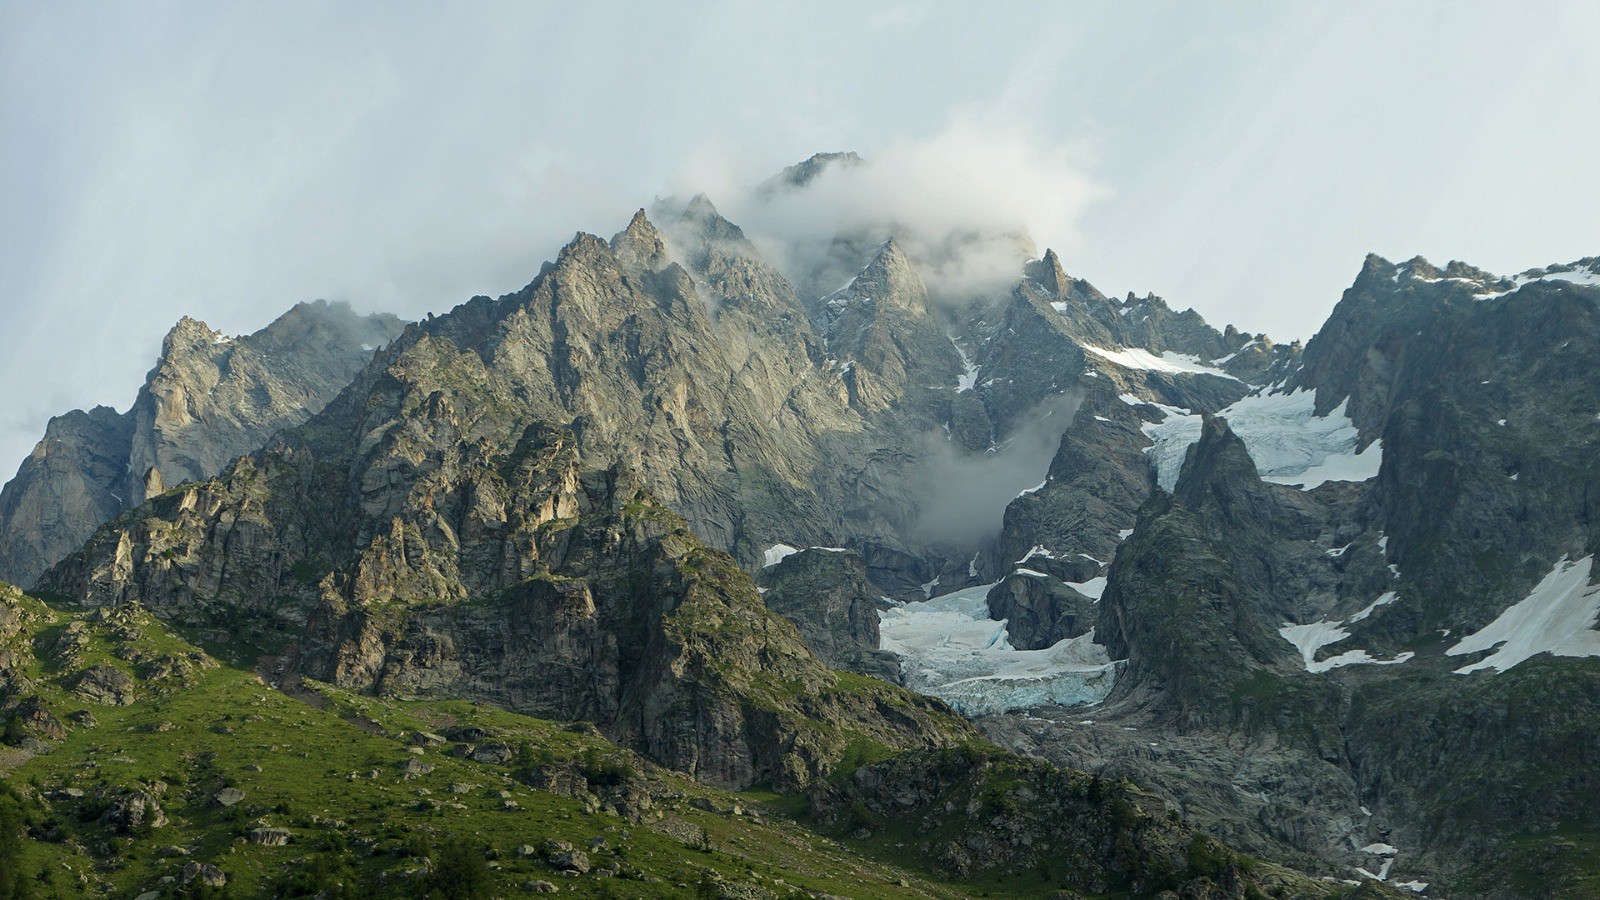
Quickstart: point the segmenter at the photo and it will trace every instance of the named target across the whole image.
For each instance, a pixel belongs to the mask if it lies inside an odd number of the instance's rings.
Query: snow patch
[[[993,585],[982,585],[880,612],[880,647],[899,655],[906,686],[946,701],[967,716],[986,715],[1047,705],[1078,706],[1099,702],[1112,690],[1118,664],[1110,660],[1104,647],[1094,642],[1094,631],[1036,651],[1017,650],[1010,644],[1005,621],[990,619],[986,596]]]
[[[770,567],[780,562],[789,555],[799,552],[799,548],[782,543],[776,543],[763,552],[763,568]]]
[[[1239,380],[1222,370],[1201,364],[1198,357],[1167,351],[1158,356],[1150,351],[1140,348],[1106,349],[1083,343],[1083,349],[1124,368],[1173,374],[1197,375],[1202,374],[1234,380]]]
[[[1247,396],[1218,413],[1244,443],[1263,480],[1309,490],[1330,481],[1364,481],[1376,476],[1381,465],[1382,445],[1381,439],[1357,452],[1358,432],[1346,413],[1347,400],[1325,416],[1315,416],[1315,392],[1297,391],[1287,394]],[[1161,422],[1142,426],[1155,445],[1148,449],[1157,471],[1157,480],[1165,490],[1173,491],[1188,447],[1199,440],[1202,418],[1185,410],[1161,407],[1167,415]]]
[[[1494,653],[1479,662],[1455,670],[1455,674],[1467,674],[1488,667],[1503,672],[1540,653],[1569,657],[1600,656],[1600,631],[1595,630],[1597,616],[1600,612],[1600,586],[1590,585],[1593,555],[1574,562],[1564,557],[1526,598],[1507,609],[1492,622],[1446,651],[1446,655],[1455,656],[1495,649]]]
[[[957,388],[958,392],[968,391],[974,388],[978,375],[979,367],[957,343],[952,339],[952,343],[960,357],[963,365],[963,373],[959,376]]]
[[[1102,596],[1107,584],[1107,578],[1103,576],[1097,576],[1086,581],[1075,583],[1067,582],[1068,586],[1098,602]]]
[[[1161,422],[1143,424],[1140,429],[1154,442],[1146,450],[1156,471],[1157,481],[1161,488],[1170,494],[1175,488],[1188,448],[1199,440],[1204,419],[1198,414],[1191,414],[1185,410],[1154,403],[1160,408],[1166,416]]]
[[[1021,558],[1016,560],[1014,564],[1024,564],[1034,557],[1039,556],[1048,559],[1057,559],[1056,555],[1042,545],[1035,545]]]
[[[1349,618],[1348,622],[1352,623],[1364,620],[1370,616],[1377,608],[1394,602],[1397,598],[1397,593],[1393,591],[1389,591],[1379,597],[1366,607]]]
[[[1372,657],[1364,649],[1354,649],[1320,661],[1315,658],[1321,648],[1340,642],[1351,636],[1344,626],[1366,619],[1379,607],[1393,602],[1398,598],[1394,592],[1387,592],[1347,620],[1325,620],[1302,625],[1286,623],[1279,630],[1280,635],[1299,650],[1307,672],[1321,673],[1346,666],[1359,664],[1392,665],[1404,663],[1413,657],[1414,653],[1407,651],[1387,660]]]
[[[1527,284],[1539,281],[1561,281],[1577,285],[1590,286],[1600,285],[1600,271],[1585,267],[1577,267],[1567,271],[1532,270],[1517,275],[1509,279],[1512,285],[1509,290],[1495,291],[1490,288],[1505,281],[1483,286],[1483,290],[1474,293],[1477,301],[1486,301],[1496,299],[1515,293]]]

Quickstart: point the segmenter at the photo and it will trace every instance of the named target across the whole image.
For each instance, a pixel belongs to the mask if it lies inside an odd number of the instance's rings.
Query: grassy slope
[[[385,701],[306,684],[298,699],[272,689],[243,667],[201,664],[210,659],[142,613],[123,613],[114,621],[92,623],[71,652],[59,653],[68,624],[89,618],[11,593],[3,601],[25,611],[26,624],[9,642],[36,692],[67,726],[67,736],[51,752],[19,762],[14,752],[6,778],[24,797],[24,812],[37,839],[24,843],[25,871],[49,870],[40,893],[139,896],[192,860],[212,863],[228,875],[227,896],[282,895],[321,871],[321,885],[363,886],[391,897],[424,893],[429,856],[450,840],[466,841],[487,863],[497,893],[515,894],[535,879],[549,881],[578,896],[717,896],[716,884],[758,887],[758,896],[813,892],[858,897],[1012,896],[1038,894],[1048,886],[1041,878],[955,882],[922,871],[900,850],[851,841],[849,847],[791,821],[795,798],[722,793],[655,767],[589,733],[463,701]],[[549,765],[624,770],[655,799],[640,821],[600,807],[593,796],[568,797],[533,789],[511,778],[515,768],[450,757],[449,745],[411,752],[410,733],[476,725]],[[128,837],[99,821],[109,801],[132,788],[156,791],[168,823]],[[138,701],[123,707],[98,705],[69,692],[77,673],[92,665],[113,665],[136,676]],[[616,867],[620,877],[561,876],[538,855],[519,857],[517,848],[561,839],[584,849],[594,837],[604,839],[608,849],[590,853],[593,868]],[[245,836],[260,827],[285,828],[294,835],[286,847],[254,845]],[[146,681],[151,661],[169,657],[190,662],[180,674]],[[246,799],[232,808],[211,802],[224,786],[242,789]],[[407,780],[399,767],[410,758],[435,767],[429,773]],[[80,728],[68,715],[90,710],[96,725]],[[84,791],[80,799],[46,799],[66,787]],[[466,793],[452,793],[451,784],[474,784]]]

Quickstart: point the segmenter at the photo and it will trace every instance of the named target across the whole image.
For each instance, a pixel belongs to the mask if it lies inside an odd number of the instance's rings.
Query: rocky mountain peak
[[[769,195],[783,188],[791,189],[805,187],[830,167],[843,169],[858,166],[864,163],[863,158],[853,151],[842,152],[820,152],[799,163],[787,167],[778,175],[765,182],[758,188],[758,192]]]
[[[1207,414],[1203,416],[1200,439],[1188,449],[1174,492],[1177,498],[1190,507],[1200,507],[1208,495],[1214,495],[1222,487],[1234,485],[1253,485],[1259,482],[1259,472],[1244,443],[1221,417]]]
[[[656,271],[666,263],[666,248],[660,232],[648,218],[642,207],[634,215],[625,229],[612,238],[610,246],[625,270]]]
[[[723,216],[706,194],[697,192],[677,215],[682,223],[693,227],[702,239],[712,241],[746,241],[746,236],[740,227]],[[670,208],[666,203],[663,208]]]
[[[733,262],[741,258],[763,269],[767,268],[755,246],[748,240],[740,227],[723,216],[707,196],[701,192],[685,203],[673,198],[658,201],[651,211],[665,226],[671,255],[681,260],[693,271],[720,280],[730,265],[743,268]]]
[[[874,258],[855,279],[852,288],[857,293],[890,305],[920,312],[927,306],[927,288],[912,262],[892,236],[885,241]]]
[[[402,323],[392,315],[357,315],[346,303],[301,302],[260,331],[231,339],[197,319],[183,316],[165,336],[161,353],[127,413],[101,407],[87,415],[75,412],[52,420],[43,441],[0,494],[0,579],[30,585],[51,565],[82,544],[100,524],[170,486],[214,475],[235,457],[259,448],[280,428],[303,421],[327,404],[372,358],[374,351],[401,333]]]
[[[1047,249],[1041,259],[1028,262],[1024,267],[1025,276],[1037,283],[1053,296],[1064,297],[1070,291],[1072,280],[1065,271],[1054,249]]]
[[[1430,280],[1442,277],[1444,273],[1432,264],[1423,256],[1418,255],[1400,265],[1401,270],[1408,276],[1415,279],[1425,279]]]
[[[185,315],[180,318],[164,337],[162,345],[162,358],[166,359],[192,352],[197,349],[208,349],[214,346],[228,343],[229,339],[220,332],[213,329],[204,322]]]
[[[1392,278],[1397,267],[1393,262],[1378,254],[1370,252],[1365,256],[1360,277],[1380,276],[1384,278]]]
[[[557,271],[597,260],[613,257],[610,245],[602,238],[587,232],[577,232],[558,253],[554,266]]]

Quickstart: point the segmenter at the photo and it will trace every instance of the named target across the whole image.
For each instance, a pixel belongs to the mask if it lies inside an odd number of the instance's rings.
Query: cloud
[[[988,119],[971,112],[957,112],[939,132],[925,137],[900,137],[862,150],[863,163],[833,162],[805,184],[764,190],[723,185],[729,199],[713,196],[775,262],[804,287],[827,289],[832,281],[843,281],[868,261],[858,255],[893,236],[924,269],[934,290],[958,299],[1015,282],[1021,263],[1049,246],[1068,254],[1078,244],[1080,223],[1087,209],[1110,194],[1089,172],[1090,154],[1082,143],[1045,140],[1017,123]],[[847,244],[844,260],[839,252],[841,239]]]
[[[1083,399],[1081,392],[1074,391],[1045,399],[1026,416],[1015,433],[991,453],[963,454],[947,441],[930,435],[912,482],[912,494],[921,501],[913,531],[924,540],[950,547],[957,557],[982,546],[999,535],[1006,506],[1022,492],[1041,484],[1065,432]]]

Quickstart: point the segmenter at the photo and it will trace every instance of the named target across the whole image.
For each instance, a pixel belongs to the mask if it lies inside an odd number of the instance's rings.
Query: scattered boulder
[[[236,788],[223,788],[213,796],[212,800],[215,805],[226,808],[234,806],[243,800],[245,796],[244,792]]]
[[[473,726],[456,726],[443,731],[443,736],[449,740],[454,742],[475,744],[484,742],[490,739],[490,733],[481,728]]]
[[[87,650],[90,638],[88,625],[81,621],[73,621],[63,630],[55,641],[50,652],[63,663],[69,663],[79,658]]]
[[[96,703],[109,706],[124,706],[132,704],[135,699],[134,682],[130,675],[112,666],[101,665],[91,667],[80,674],[73,689],[75,694]]]
[[[404,776],[407,780],[427,775],[433,771],[435,767],[412,757],[407,759],[399,766]]]
[[[44,700],[37,696],[31,696],[21,702],[14,713],[16,719],[25,732],[43,740],[59,741],[66,737],[65,727],[49,710]]]
[[[249,832],[248,838],[251,843],[268,846],[284,846],[290,842],[291,834],[288,830],[279,828],[264,828],[255,828]]]
[[[474,761],[487,764],[502,765],[508,764],[515,756],[515,752],[510,746],[503,742],[496,741],[481,745],[471,753],[470,758]]]
[[[99,820],[115,833],[122,835],[135,835],[146,829],[162,827],[167,823],[167,819],[152,793],[142,790],[134,790],[115,799]]]
[[[415,747],[434,747],[441,746],[446,743],[446,738],[440,735],[432,733],[420,731],[413,731],[410,737],[410,743]]]
[[[545,843],[546,861],[556,870],[573,874],[586,874],[590,869],[590,862],[588,854],[576,848],[568,842],[551,840]]]
[[[550,856],[549,861],[552,867],[560,871],[578,874],[585,874],[591,869],[588,854],[582,851],[573,850],[559,852]]]
[[[197,883],[213,887],[221,887],[225,886],[227,879],[225,874],[219,869],[211,864],[191,861],[184,866],[180,879],[184,884]]]

